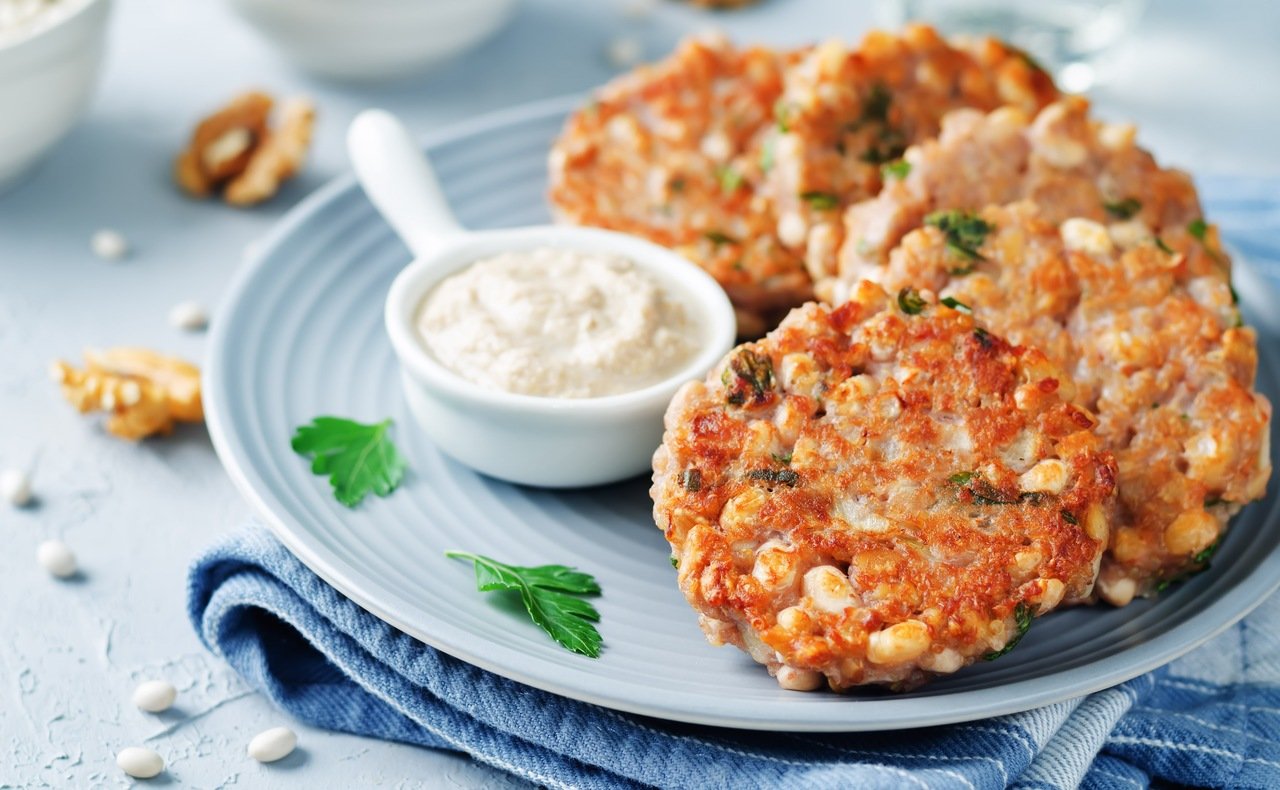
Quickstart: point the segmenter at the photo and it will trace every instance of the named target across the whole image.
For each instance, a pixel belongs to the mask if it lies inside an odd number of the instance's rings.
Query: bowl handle
[[[352,122],[347,133],[347,149],[358,180],[371,201],[417,258],[423,258],[438,249],[442,240],[465,233],[449,206],[429,161],[405,127],[394,115],[379,109],[362,111]]]

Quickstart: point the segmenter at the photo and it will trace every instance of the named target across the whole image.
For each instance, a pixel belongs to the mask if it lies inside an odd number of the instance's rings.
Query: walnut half
[[[174,166],[174,179],[183,190],[194,197],[205,198],[221,188],[225,200],[232,205],[247,206],[264,201],[275,195],[283,181],[293,176],[300,168],[310,144],[315,115],[314,103],[304,98],[294,98],[283,104],[279,126],[271,129],[269,121],[275,102],[271,96],[256,90],[239,95],[223,108],[201,121],[193,133],[188,147],[178,156]]]
[[[176,422],[201,422],[204,417],[201,396],[199,368],[184,361],[141,348],[115,348],[104,351],[86,350],[83,371],[60,359],[51,366],[51,377],[60,384],[66,399],[82,413],[100,411],[108,413],[106,427],[109,432],[124,439],[136,440],[152,435],[169,433]]]

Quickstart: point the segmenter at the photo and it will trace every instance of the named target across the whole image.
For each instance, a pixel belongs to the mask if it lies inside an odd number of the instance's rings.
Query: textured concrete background
[[[650,57],[663,54],[681,31],[717,24],[744,40],[791,43],[836,35],[855,36],[872,22],[868,7],[843,0],[771,0],[745,13],[710,15],[665,2],[647,23],[627,21],[619,1],[526,0],[515,22],[493,41],[435,74],[383,87],[354,88],[314,82],[284,63],[219,1],[117,0],[104,82],[88,118],[29,181],[0,200],[0,464],[29,469],[40,501],[21,512],[0,508],[0,786],[111,787],[130,783],[113,765],[116,750],[144,743],[164,754],[170,770],[154,783],[197,787],[516,786],[517,782],[457,756],[310,730],[274,711],[199,645],[184,615],[185,568],[202,545],[250,516],[217,462],[203,428],[190,426],[169,439],[132,446],[110,438],[62,403],[44,371],[54,357],[77,358],[84,345],[143,344],[200,359],[203,337],[171,330],[165,317],[171,304],[190,297],[214,306],[245,248],[306,192],[346,169],[341,144],[346,121],[364,106],[379,105],[402,114],[420,134],[485,111],[591,87],[614,73],[602,54],[609,39],[623,33],[640,37]],[[1103,114],[1138,120],[1143,138],[1163,159],[1198,172],[1280,172],[1274,132],[1280,120],[1280,4],[1228,2],[1158,1],[1122,61],[1122,77],[1095,96]],[[169,160],[197,117],[242,89],[254,85],[285,94],[306,91],[317,98],[321,113],[314,155],[306,174],[265,208],[247,212],[181,199],[168,182]],[[263,767],[245,757],[245,744],[254,733],[281,722],[299,730],[301,749],[283,763]],[[76,550],[84,575],[68,583],[51,579],[33,561],[37,542],[59,536]],[[176,709],[158,716],[141,713],[128,700],[137,681],[154,677],[170,679],[181,691]],[[89,252],[88,236],[103,226],[118,228],[135,246],[134,256],[120,263],[101,262]]]

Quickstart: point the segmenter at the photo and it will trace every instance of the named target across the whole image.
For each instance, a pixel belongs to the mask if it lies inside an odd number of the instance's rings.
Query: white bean
[[[11,504],[17,507],[25,506],[31,501],[32,493],[29,479],[23,471],[16,469],[7,469],[0,472],[0,495]]]
[[[637,64],[643,57],[642,43],[635,38],[627,36],[621,36],[609,42],[606,52],[610,64],[618,68],[628,68]]]
[[[125,257],[129,251],[128,241],[117,231],[110,229],[101,229],[94,233],[91,239],[91,247],[94,254],[105,260],[119,260]]]
[[[292,730],[286,727],[281,726],[266,730],[255,736],[250,742],[247,749],[248,755],[257,761],[265,763],[272,762],[282,759],[294,751],[297,743],[297,736]]]
[[[131,777],[143,779],[153,778],[164,770],[164,761],[155,751],[142,747],[127,747],[118,753],[116,759],[117,766]]]
[[[207,327],[209,319],[207,311],[202,305],[194,301],[184,301],[174,305],[169,312],[168,320],[173,327],[188,331],[199,331]]]
[[[66,544],[59,540],[46,540],[37,546],[37,562],[49,573],[60,578],[67,578],[73,576],[77,571],[77,565],[75,555]]]
[[[163,712],[172,706],[176,698],[176,689],[171,683],[161,680],[152,680],[141,683],[135,690],[132,697],[132,701],[135,706],[144,711],[155,713]]]

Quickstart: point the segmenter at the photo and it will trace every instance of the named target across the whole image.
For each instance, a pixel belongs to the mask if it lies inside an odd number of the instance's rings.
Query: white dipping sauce
[[[426,297],[416,319],[419,336],[436,359],[455,373],[486,388],[527,395],[566,398],[591,398],[638,390],[671,376],[698,351],[700,331],[677,299],[672,298],[657,278],[625,257],[546,247],[485,258],[440,282]]]

